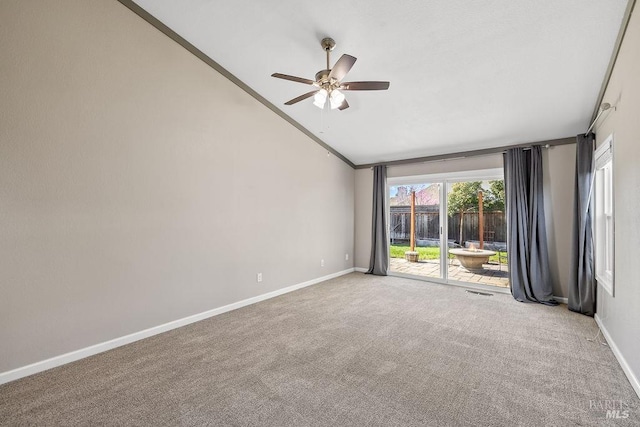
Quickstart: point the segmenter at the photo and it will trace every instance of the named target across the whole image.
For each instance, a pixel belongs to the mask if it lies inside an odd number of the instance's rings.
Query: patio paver
[[[505,264],[500,265],[491,263],[484,264],[485,271],[478,273],[472,273],[460,266],[457,260],[453,259],[448,266],[448,278],[452,280],[473,283],[477,283],[505,288],[509,288],[509,283],[507,267]],[[439,260],[421,260],[417,262],[410,262],[402,258],[391,258],[390,263],[390,271],[405,274],[427,277],[440,278],[440,267]]]

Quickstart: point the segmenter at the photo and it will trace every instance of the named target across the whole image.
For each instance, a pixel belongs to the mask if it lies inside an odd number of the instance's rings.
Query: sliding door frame
[[[440,184],[439,192],[440,204],[439,209],[440,225],[440,278],[414,275],[394,272],[389,268],[389,275],[419,280],[441,284],[451,285],[497,293],[510,293],[510,289],[487,285],[453,280],[448,279],[448,218],[447,209],[449,185],[458,182],[495,180],[504,179],[503,168],[490,169],[448,173],[440,174],[420,175],[388,178],[386,193],[386,206],[390,208],[390,188],[401,185],[424,184]],[[388,209],[388,226],[391,227],[390,209]],[[389,229],[389,237],[392,234]]]

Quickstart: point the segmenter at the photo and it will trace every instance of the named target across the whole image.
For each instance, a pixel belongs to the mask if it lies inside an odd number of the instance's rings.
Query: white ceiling
[[[584,132],[588,126],[624,14],[627,0],[490,0],[479,2],[456,0],[407,1],[363,0],[348,1],[252,0],[135,0],[138,4],[307,129],[357,165],[568,137]],[[389,91],[345,92],[351,108],[341,111],[323,112],[312,104],[311,98],[289,107],[283,103],[311,90],[310,86],[269,77],[276,72],[313,79],[316,72],[325,68],[325,57],[319,41],[328,35],[338,42],[331,59],[332,65],[344,52],[359,58],[344,81],[387,80],[391,82]]]

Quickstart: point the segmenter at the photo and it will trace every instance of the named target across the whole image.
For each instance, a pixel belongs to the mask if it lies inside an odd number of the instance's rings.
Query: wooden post
[[[479,249],[483,249],[484,247],[484,228],[483,205],[483,194],[482,190],[478,190],[478,198],[479,216],[478,220],[479,224]]]
[[[415,251],[415,219],[416,221],[415,214],[415,191],[411,191],[411,214],[410,237],[410,251]]]

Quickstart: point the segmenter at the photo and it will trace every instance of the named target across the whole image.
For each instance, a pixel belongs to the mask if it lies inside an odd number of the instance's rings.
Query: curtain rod
[[[534,145],[540,145],[547,148],[561,145],[572,144],[576,142],[575,137],[568,137],[559,139],[519,144],[507,146],[461,152],[438,155],[415,158],[385,162],[356,165],[356,169],[362,169],[371,168],[375,166],[396,166],[408,164],[413,164],[447,160],[460,159],[471,157],[476,157],[494,154],[504,153],[507,149],[518,148],[530,149]]]
[[[588,135],[602,114],[603,113],[611,108],[611,104],[606,102],[600,105],[598,113],[585,133],[585,135]],[[616,110],[616,108],[614,105],[613,109]]]

